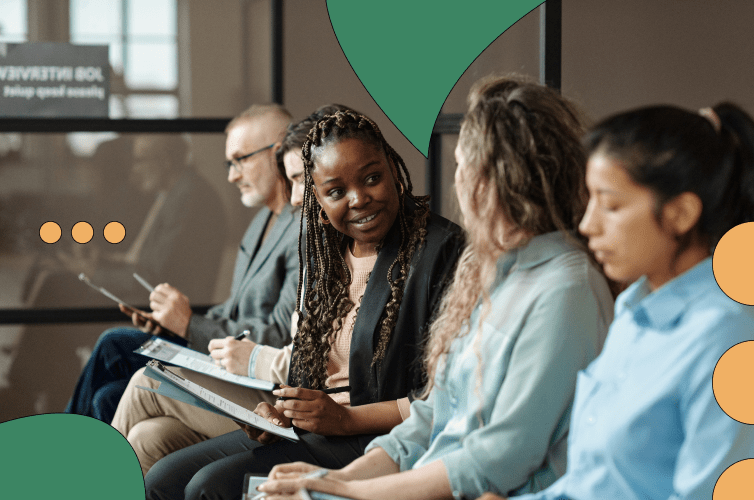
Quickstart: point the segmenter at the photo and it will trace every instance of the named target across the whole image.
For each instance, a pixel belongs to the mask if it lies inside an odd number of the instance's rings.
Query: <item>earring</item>
[[[322,224],[326,225],[330,224],[330,222],[325,211],[321,208],[319,214],[319,218]]]
[[[399,192],[400,196],[403,196],[404,194],[405,189],[402,183],[403,182],[397,182],[397,184],[399,188]]]

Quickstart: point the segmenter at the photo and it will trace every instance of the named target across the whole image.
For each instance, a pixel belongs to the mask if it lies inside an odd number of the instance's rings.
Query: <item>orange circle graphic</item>
[[[92,240],[93,234],[93,229],[91,225],[87,222],[77,222],[73,227],[71,233],[73,238],[76,242],[82,244],[87,243]]]
[[[734,227],[727,232],[718,243],[713,256],[713,271],[717,282],[722,291],[732,299],[746,305],[754,305],[754,261],[751,257],[754,246],[754,222],[748,222]]]
[[[41,226],[39,231],[40,237],[45,243],[52,244],[57,242],[60,238],[62,234],[61,227],[56,222],[48,221]]]
[[[104,229],[103,233],[105,238],[109,243],[114,244],[120,243],[125,237],[126,232],[124,227],[121,223],[116,221],[112,221],[107,224]]]
[[[740,499],[751,498],[752,490],[754,483],[754,459],[746,459],[738,462],[727,468],[719,478],[716,483],[713,493],[713,500],[736,500]]]
[[[744,341],[730,348],[720,357],[713,374],[713,391],[718,404],[725,413],[736,421],[747,424],[754,424],[754,398],[751,396],[754,392],[754,341]]]

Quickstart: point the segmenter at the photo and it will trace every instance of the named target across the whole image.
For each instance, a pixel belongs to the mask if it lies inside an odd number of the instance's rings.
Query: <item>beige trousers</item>
[[[159,386],[159,382],[146,376],[142,367],[131,379],[116,411],[112,424],[129,442],[135,451],[144,474],[160,459],[173,452],[208,439],[239,429],[234,421],[211,412],[137,387],[141,386],[155,388]],[[275,398],[270,392],[243,387],[188,370],[171,367],[170,370],[240,405],[253,410],[262,401],[273,402]]]

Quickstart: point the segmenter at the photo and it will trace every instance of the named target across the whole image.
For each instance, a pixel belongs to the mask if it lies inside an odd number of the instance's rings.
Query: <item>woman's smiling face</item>
[[[314,164],[311,174],[316,197],[335,229],[354,240],[353,252],[356,257],[374,254],[377,246],[384,238],[396,219],[399,208],[399,196],[392,168],[382,148],[358,138],[346,138],[311,150]]]

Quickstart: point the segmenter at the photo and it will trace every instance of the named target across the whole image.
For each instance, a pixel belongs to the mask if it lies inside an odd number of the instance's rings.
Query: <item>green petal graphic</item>
[[[542,0],[470,0],[462,2],[455,0],[383,0],[376,2],[345,0],[327,0],[327,6],[332,25],[344,54],[362,83],[383,111],[414,146],[426,157],[432,128],[443,104],[458,79],[483,50],[514,23],[541,4]]]

